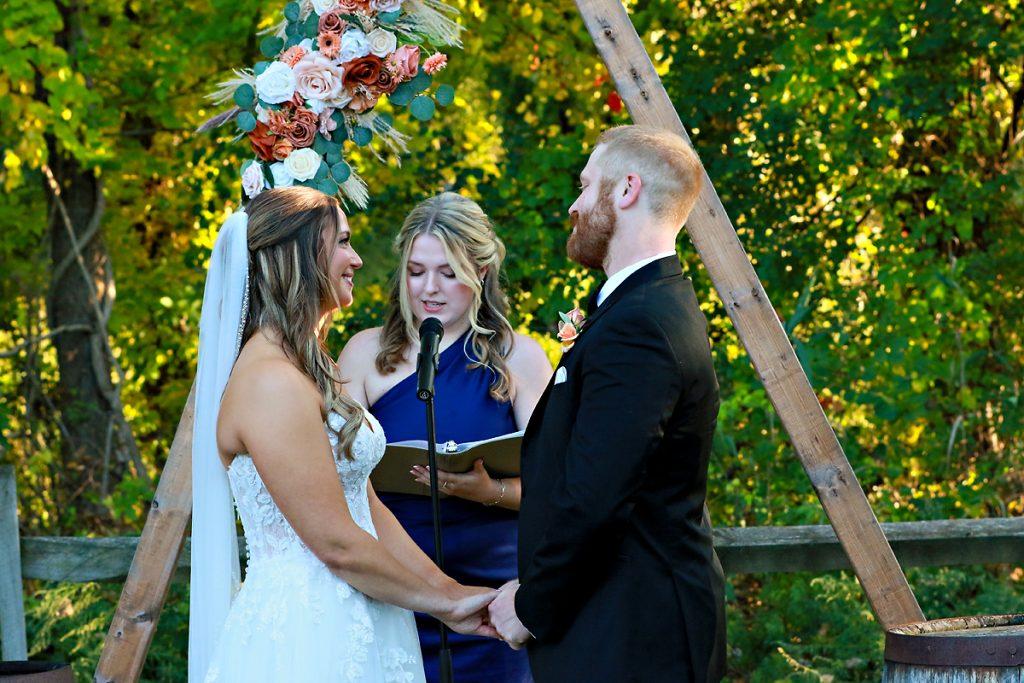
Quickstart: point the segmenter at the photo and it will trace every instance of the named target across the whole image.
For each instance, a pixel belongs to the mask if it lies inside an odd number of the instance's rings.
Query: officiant
[[[371,411],[383,427],[389,442],[426,439],[424,404],[417,399],[415,369],[419,322],[428,317],[439,318],[444,328],[435,383],[437,442],[465,443],[492,438],[524,429],[553,371],[538,342],[514,331],[507,319],[509,302],[499,283],[505,248],[484,211],[472,200],[449,191],[424,200],[409,213],[394,243],[401,261],[392,281],[384,325],[355,334],[338,357],[348,392]],[[520,498],[519,477],[492,478],[479,460],[472,471],[462,474],[438,472],[440,488],[447,497],[441,501],[446,572],[460,583],[498,587],[517,575],[517,514]],[[525,651],[513,651],[500,641],[454,634],[449,640],[457,683],[518,683],[531,681]],[[433,557],[433,536],[427,469],[415,468],[408,476],[423,485],[423,495],[378,491],[378,495],[418,545]],[[437,681],[439,637],[435,621],[417,614],[417,623],[428,681]]]

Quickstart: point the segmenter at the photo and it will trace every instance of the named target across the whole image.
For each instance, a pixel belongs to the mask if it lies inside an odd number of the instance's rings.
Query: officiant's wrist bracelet
[[[504,496],[506,492],[506,483],[504,479],[496,479],[500,486],[500,492],[497,498],[493,502],[489,503],[485,503],[486,506],[494,506],[500,503]]]

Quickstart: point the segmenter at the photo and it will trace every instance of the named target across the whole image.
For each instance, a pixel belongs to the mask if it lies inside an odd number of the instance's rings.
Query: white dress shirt
[[[671,256],[676,256],[676,251],[667,251],[641,260],[627,266],[609,277],[598,293],[597,304],[598,307],[608,298],[615,289],[631,275],[644,266],[654,261]]]

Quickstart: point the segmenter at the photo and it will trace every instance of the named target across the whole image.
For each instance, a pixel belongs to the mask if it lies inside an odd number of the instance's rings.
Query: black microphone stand
[[[425,356],[422,352],[418,355],[417,370],[421,377],[420,367],[427,362],[431,365],[425,370],[429,373],[429,386],[418,388],[417,397],[426,403],[427,448],[434,536],[435,562],[442,572],[445,571],[440,510],[440,502],[437,475],[436,450],[436,432],[434,408],[434,393],[433,380],[436,373],[438,362],[437,355]],[[438,620],[440,639],[439,664],[439,680],[443,683],[453,683],[453,675],[451,653],[448,643],[448,629],[444,623]]]

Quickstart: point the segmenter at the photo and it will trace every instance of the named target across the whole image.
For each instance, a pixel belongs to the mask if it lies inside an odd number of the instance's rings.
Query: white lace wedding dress
[[[424,672],[413,612],[367,597],[337,577],[303,544],[271,498],[249,455],[236,455],[227,474],[245,534],[248,558],[246,578],[233,602],[206,675],[207,683],[278,682],[311,683],[341,682],[380,683],[424,681]],[[384,454],[385,440],[383,430],[375,418],[367,413],[373,429],[363,424],[353,445],[351,461],[340,451],[336,432],[344,423],[343,417],[331,411],[326,428],[351,516],[362,529],[375,536],[367,495],[367,482],[370,472]]]

